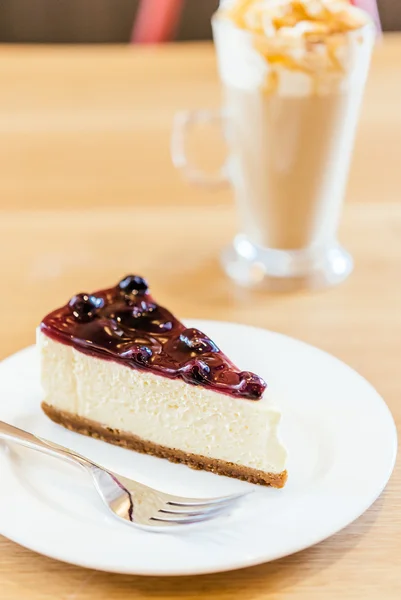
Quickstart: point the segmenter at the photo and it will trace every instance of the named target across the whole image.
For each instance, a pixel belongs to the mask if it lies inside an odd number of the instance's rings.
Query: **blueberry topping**
[[[196,384],[206,383],[209,379],[211,372],[210,368],[204,361],[198,360],[194,360],[189,362],[185,365],[180,370],[182,377],[185,381],[189,383]]]
[[[254,373],[239,370],[207,335],[195,328],[187,328],[168,310],[154,301],[143,278],[135,275],[128,275],[117,285],[91,294],[83,293],[76,295],[64,306],[47,315],[41,324],[41,330],[48,336],[76,348],[81,352],[106,360],[114,361],[132,369],[147,371],[173,379],[178,379],[192,385],[199,385],[223,394],[254,401],[261,399],[267,384]]]
[[[148,290],[148,285],[145,279],[139,276],[135,275],[128,275],[123,279],[119,282],[118,287],[125,295],[129,296],[134,295],[134,296],[141,295],[145,294]]]
[[[70,300],[68,305],[72,311],[72,313],[76,320],[83,322],[89,321],[95,316],[97,309],[101,308],[104,304],[104,300],[93,295],[89,295],[85,293],[80,294],[76,295]]]
[[[212,352],[219,352],[219,348],[215,345],[213,341],[200,331],[194,328],[188,328],[181,333],[179,337],[181,344],[190,350],[197,353]]]
[[[239,388],[242,395],[250,399],[254,399],[256,400],[261,398],[265,389],[266,389],[266,384],[263,379],[253,373],[248,371],[245,371],[240,373],[241,382]]]
[[[134,328],[138,326],[136,320],[141,319],[145,319],[151,318],[153,312],[157,307],[153,304],[143,301],[130,305],[128,310],[125,306],[122,311],[115,313],[115,317],[117,321],[122,322],[128,323],[132,320]]]
[[[124,352],[121,356],[127,359],[130,359],[142,365],[146,365],[151,359],[153,354],[151,349],[143,345],[138,346],[134,346],[128,350]]]
[[[173,324],[171,320],[167,320],[164,313],[160,314],[158,307],[153,303],[141,301],[134,304],[129,304],[129,307],[124,306],[124,308],[113,313],[112,318],[120,325],[127,329],[139,330],[150,335],[157,334],[164,334],[168,332],[173,328]]]

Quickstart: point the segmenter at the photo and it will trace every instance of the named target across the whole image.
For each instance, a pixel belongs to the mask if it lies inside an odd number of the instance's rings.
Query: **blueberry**
[[[148,290],[148,285],[145,279],[139,276],[135,275],[128,275],[123,279],[119,282],[118,286],[121,291],[126,295],[141,295],[145,294]]]
[[[194,360],[189,362],[185,365],[181,369],[182,378],[188,383],[197,384],[206,383],[209,379],[211,371],[210,367],[203,361],[199,360]]]
[[[198,353],[211,352],[219,352],[219,348],[215,345],[213,341],[200,331],[194,328],[188,328],[183,331],[180,335],[180,341],[186,348],[190,350]]]
[[[72,311],[73,316],[79,321],[85,322],[91,320],[95,315],[96,311],[104,305],[104,300],[95,296],[86,294],[87,293],[82,293],[76,295],[70,300],[68,305]]]
[[[149,362],[153,355],[152,351],[149,347],[142,345],[137,345],[132,347],[121,355],[125,358],[130,359],[140,364],[145,365]]]
[[[261,398],[265,389],[266,389],[266,384],[262,378],[253,373],[248,371],[240,372],[241,383],[240,384],[239,390],[243,396],[247,397],[247,398],[256,400]]]

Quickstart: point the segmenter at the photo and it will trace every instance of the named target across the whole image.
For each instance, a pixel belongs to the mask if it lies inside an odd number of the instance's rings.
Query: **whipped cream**
[[[328,36],[355,30],[361,28],[369,21],[369,17],[361,10],[353,6],[349,0],[233,0],[224,4],[221,9],[222,13],[239,27],[268,38],[277,36],[284,37],[302,37],[322,40]]]
[[[221,75],[226,84],[249,89],[259,88],[267,93],[279,93],[285,96],[319,94],[326,94],[348,89],[355,79],[365,79],[375,33],[374,25],[368,14],[350,4],[350,0],[226,0],[220,7],[212,21]]]

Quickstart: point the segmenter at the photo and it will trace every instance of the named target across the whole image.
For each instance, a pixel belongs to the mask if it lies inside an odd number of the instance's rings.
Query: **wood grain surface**
[[[401,335],[401,174],[400,165],[401,113],[398,108],[401,95],[400,63],[401,37],[388,36],[377,50],[361,119],[347,202],[341,227],[341,240],[354,256],[356,267],[350,280],[328,292],[270,295],[239,290],[221,274],[217,256],[236,230],[236,219],[229,191],[212,194],[188,187],[171,168],[168,147],[173,110],[187,106],[217,106],[219,94],[212,51],[208,44],[142,49],[108,48],[0,48],[0,130],[0,263],[2,282],[0,300],[1,358],[34,341],[34,328],[46,312],[80,290],[91,290],[112,283],[128,272],[141,272],[149,278],[155,296],[181,316],[228,320],[262,326],[300,338],[334,354],[365,376],[386,399],[399,426],[401,422],[401,381],[400,377]],[[388,488],[370,510],[347,529],[315,547],[280,561],[231,573],[187,578],[151,578],[120,576],[85,570],[42,557],[0,537],[0,599],[115,600],[132,598],[151,599],[336,600],[341,597],[352,600],[398,600],[401,596],[401,472],[397,466]]]
[[[213,50],[210,43],[170,45],[161,49],[149,47],[78,47],[64,46],[0,47],[0,124],[1,206],[13,208],[69,208],[143,205],[231,204],[230,192],[211,194],[183,185],[179,175],[172,170],[169,152],[169,144],[173,114],[180,108],[218,107],[220,96]],[[361,116],[347,199],[356,202],[398,202],[401,177],[399,162],[401,131],[401,112],[398,107],[401,94],[401,39],[398,34],[388,34],[376,49]],[[199,143],[200,157],[211,165],[219,162],[221,154],[217,131],[208,131],[203,136],[214,143],[205,147]]]

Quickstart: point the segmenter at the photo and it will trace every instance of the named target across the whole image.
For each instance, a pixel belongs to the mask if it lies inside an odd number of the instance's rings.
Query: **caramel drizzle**
[[[266,5],[258,0],[238,0],[231,6],[221,10],[222,15],[230,19],[239,28],[255,33],[254,46],[258,52],[269,64],[271,69],[262,87],[264,93],[273,93],[277,89],[279,82],[279,67],[292,71],[303,72],[313,79],[313,90],[317,92],[317,76],[319,71],[343,73],[344,69],[337,55],[337,50],[344,42],[344,34],[360,28],[366,23],[358,19],[346,9],[331,12],[326,6],[321,6],[321,10],[315,14],[308,12],[306,4],[300,0],[293,0],[286,6],[282,7],[288,10],[282,14],[269,16],[271,25],[277,33],[283,28],[291,28],[302,22],[313,24],[313,29],[301,32],[300,37],[305,42],[305,57],[296,59],[283,51],[279,51],[272,41],[273,37],[266,35],[263,21],[266,13]],[[313,53],[315,46],[325,46],[325,55],[320,55],[318,63],[314,62]],[[349,0],[336,0],[343,1],[345,6],[350,6]]]

